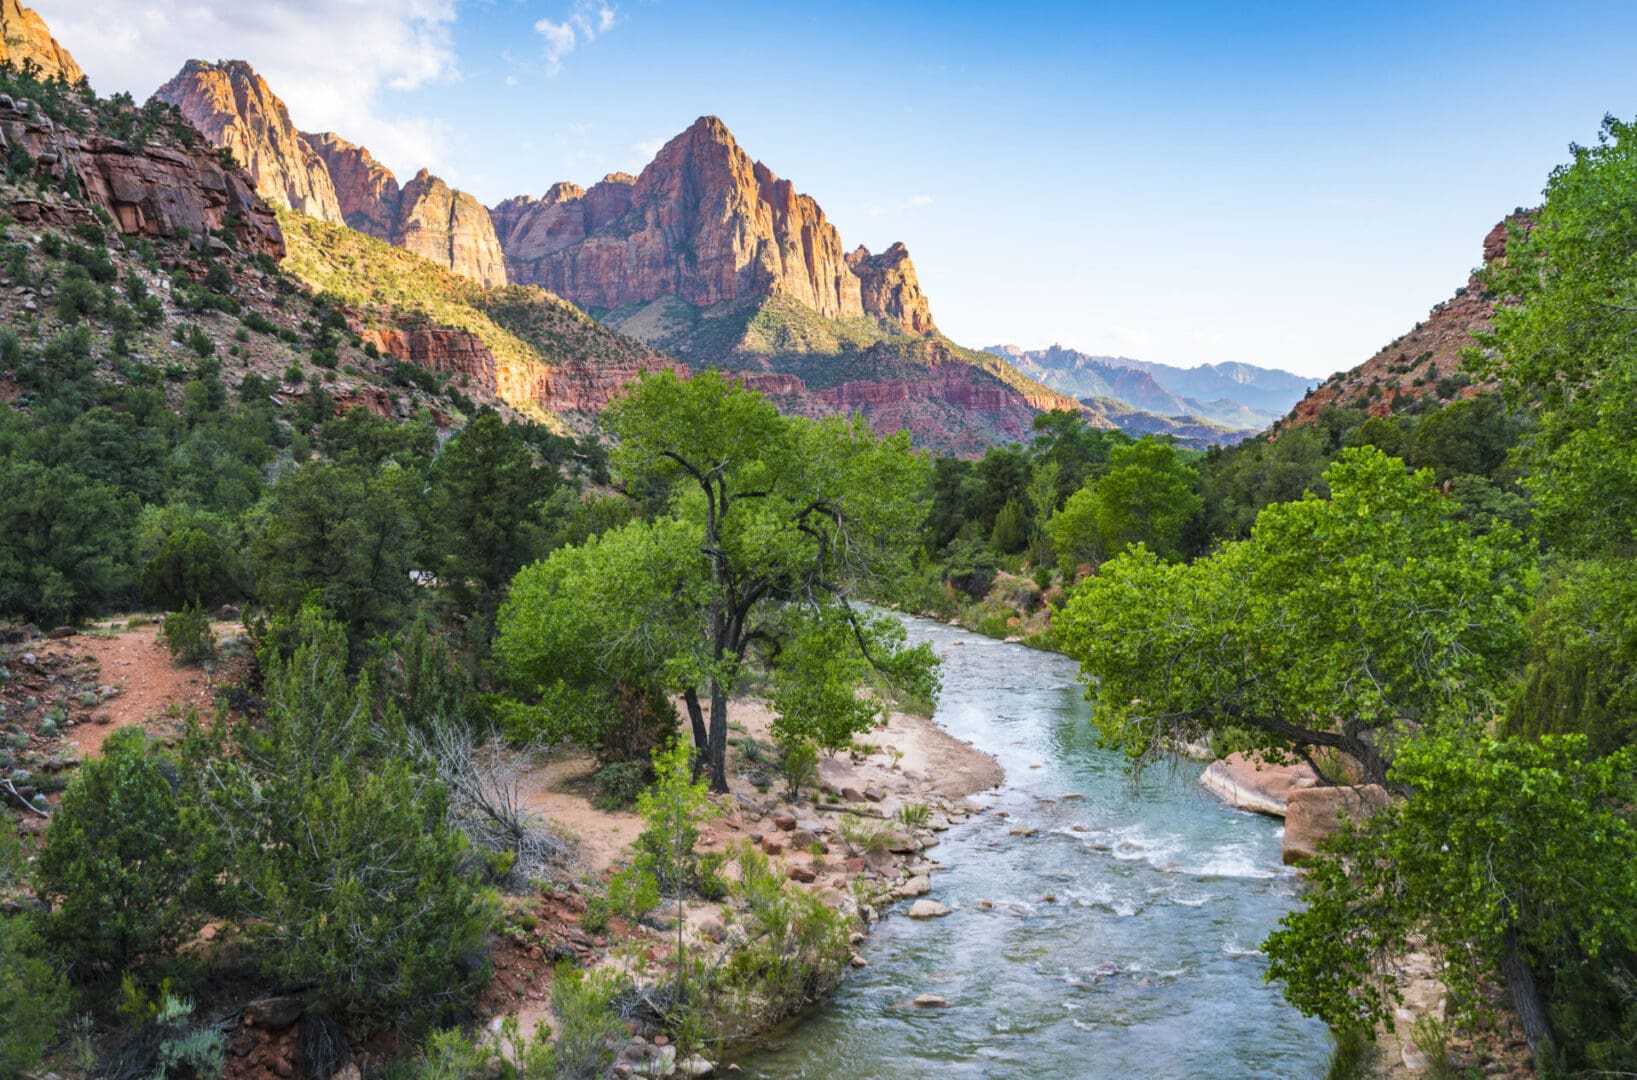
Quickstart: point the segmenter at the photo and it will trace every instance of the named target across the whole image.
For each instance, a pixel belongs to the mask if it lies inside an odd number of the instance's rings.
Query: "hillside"
[[[1462,352],[1474,346],[1473,335],[1488,330],[1497,298],[1486,292],[1474,275],[1448,299],[1432,307],[1426,318],[1355,368],[1334,374],[1294,407],[1285,422],[1296,424],[1310,423],[1329,405],[1367,410],[1371,416],[1388,416],[1418,401],[1469,398],[1494,387],[1489,383],[1474,382],[1462,367]],[[1528,226],[1530,214],[1516,212],[1496,224],[1483,239],[1482,259],[1485,264],[1504,258],[1509,225]]]

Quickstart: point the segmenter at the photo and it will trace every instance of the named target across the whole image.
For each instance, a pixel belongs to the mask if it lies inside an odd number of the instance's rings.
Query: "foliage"
[[[53,467],[32,461],[8,463],[0,472],[0,609],[42,621],[57,622],[73,620],[128,592],[135,575],[117,554],[127,548],[137,505],[136,499],[112,486],[91,480],[65,464]]]
[[[1110,469],[1070,497],[1048,527],[1063,573],[1071,576],[1080,562],[1097,557],[1115,555],[1140,543],[1165,558],[1177,558],[1185,529],[1203,504],[1194,492],[1197,474],[1182,461],[1175,448],[1150,436],[1110,452]]]
[[[205,922],[203,905],[211,888],[212,865],[195,862],[201,843],[199,823],[187,814],[173,791],[166,767],[149,749],[141,728],[122,728],[103,743],[102,756],[86,760],[64,794],[46,835],[37,870],[39,890],[54,902],[44,922],[44,935],[80,980],[96,972],[125,970],[140,960],[155,961],[187,939]]]
[[[196,604],[165,615],[158,639],[167,647],[176,663],[196,664],[216,657],[216,645],[210,619]]]
[[[40,942],[27,918],[20,916],[0,916],[0,970],[7,974],[0,982],[0,1015],[8,1020],[0,1030],[0,1077],[9,1080],[35,1070],[68,1010],[68,994],[65,982],[43,956]]]
[[[808,742],[797,742],[784,750],[780,760],[780,772],[786,782],[787,796],[792,802],[799,800],[802,789],[815,786],[819,776],[817,750]]]
[[[633,804],[648,784],[648,769],[638,762],[615,762],[601,768],[594,777],[595,794],[592,799],[593,805],[604,810],[620,810]]]
[[[1434,725],[1444,714],[1470,715],[1492,701],[1522,640],[1532,564],[1515,535],[1503,527],[1481,537],[1456,520],[1426,473],[1411,474],[1373,448],[1350,449],[1324,474],[1332,496],[1276,505],[1261,512],[1251,536],[1189,566],[1168,566],[1140,547],[1110,562],[1078,588],[1056,624],[1062,643],[1095,688],[1094,719],[1104,739],[1142,761],[1175,742],[1199,739],[1230,726],[1251,729],[1268,748],[1278,751],[1328,747],[1352,755],[1371,780],[1382,781],[1397,738],[1405,728]]]
[[[179,608],[188,605],[213,605],[232,598],[236,590],[234,558],[216,537],[196,525],[176,529],[165,537],[161,549],[141,568],[140,589],[144,602],[160,607]]]
[[[612,1047],[629,1034],[611,1006],[618,984],[618,975],[606,969],[582,971],[565,961],[556,966],[552,984],[552,1007],[556,1020],[556,1075],[564,1080],[595,1080],[614,1058]]]
[[[1551,990],[1614,953],[1629,957],[1637,947],[1637,882],[1628,871],[1637,857],[1637,833],[1626,813],[1637,793],[1636,757],[1630,749],[1602,758],[1588,759],[1583,736],[1544,736],[1537,742],[1497,739],[1461,728],[1417,737],[1404,745],[1393,765],[1394,777],[1417,794],[1343,833],[1309,871],[1308,908],[1286,916],[1266,944],[1270,979],[1284,980],[1286,995],[1297,1007],[1339,1028],[1388,1019],[1393,988],[1381,980],[1379,962],[1419,931],[1447,962],[1443,973],[1467,1019],[1479,1005],[1478,982],[1529,956]],[[1630,1068],[1637,1060],[1611,1028],[1565,1031],[1562,1046],[1576,1067]],[[1618,1012],[1619,990],[1611,984],[1603,992]]]

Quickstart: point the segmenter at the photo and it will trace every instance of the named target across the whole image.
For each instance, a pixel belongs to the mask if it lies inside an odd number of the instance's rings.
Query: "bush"
[[[144,601],[157,607],[174,608],[189,605],[214,605],[235,595],[233,558],[218,540],[200,528],[189,526],[178,529],[167,536],[158,554],[143,567],[139,580]]]
[[[789,800],[794,801],[799,799],[801,790],[815,785],[819,779],[818,752],[814,745],[804,741],[791,746],[783,752],[779,771],[786,783]]]
[[[139,960],[157,958],[193,935],[204,923],[200,903],[215,875],[211,867],[196,864],[197,831],[184,817],[161,762],[149,751],[141,728],[125,728],[113,733],[103,745],[103,757],[87,759],[65,793],[48,829],[38,864],[39,890],[54,903],[44,922],[46,936],[80,977],[95,969],[124,970]]]
[[[36,1069],[68,1007],[67,989],[64,980],[40,955],[40,943],[26,919],[19,917],[0,918],[0,970],[6,973],[0,980],[0,1015],[6,1018],[0,1028],[0,1077],[14,1077]]]
[[[166,615],[159,636],[160,640],[170,651],[174,661],[185,664],[195,664],[214,658],[216,654],[214,637],[209,618],[198,605],[192,605]]]
[[[596,792],[592,800],[593,805],[600,809],[609,811],[620,810],[634,803],[648,784],[648,769],[637,762],[616,762],[606,766],[597,772],[594,778]]]
[[[617,1045],[629,1038],[626,1029],[611,1005],[618,983],[616,974],[605,970],[581,971],[564,961],[555,970],[552,988],[552,1008],[557,1020],[556,1068],[558,1076],[568,1080],[595,1080],[613,1060],[611,1045]]]

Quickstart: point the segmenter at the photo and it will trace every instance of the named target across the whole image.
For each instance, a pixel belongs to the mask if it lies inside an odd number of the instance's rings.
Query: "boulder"
[[[914,1007],[925,1008],[945,1008],[949,1006],[949,1002],[941,996],[925,993],[914,998],[911,1003]]]
[[[1291,792],[1286,811],[1282,854],[1285,865],[1293,865],[1317,855],[1319,842],[1336,832],[1344,820],[1360,821],[1390,802],[1390,797],[1381,786],[1372,784],[1358,787],[1317,787],[1296,789]]]
[[[812,883],[817,877],[811,868],[797,864],[789,866],[787,870],[787,877],[791,880],[800,883]]]
[[[299,1019],[305,1007],[305,999],[298,995],[276,995],[253,1000],[244,1007],[242,1017],[247,1025],[272,1029],[289,1027]]]
[[[60,626],[53,629],[46,634],[47,639],[58,640],[78,635],[77,629],[71,626]]]
[[[1262,762],[1257,756],[1235,753],[1208,765],[1198,780],[1200,784],[1231,807],[1272,816],[1284,816],[1290,792],[1313,787],[1318,784],[1318,777],[1306,763],[1291,765],[1276,765]]]
[[[924,896],[931,890],[930,879],[925,875],[915,875],[895,890],[895,895],[901,898],[912,898]]]
[[[907,913],[908,917],[916,919],[930,919],[944,917],[951,913],[951,909],[944,905],[935,901],[924,899],[916,900]]]

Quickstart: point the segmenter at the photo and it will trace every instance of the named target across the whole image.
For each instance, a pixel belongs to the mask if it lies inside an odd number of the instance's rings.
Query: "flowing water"
[[[1225,808],[1197,787],[1198,764],[1151,768],[1134,788],[1118,755],[1096,747],[1075,665],[1065,658],[995,641],[925,620],[910,619],[912,641],[930,640],[944,658],[943,691],[935,717],[947,731],[995,755],[1008,773],[1004,788],[975,800],[989,811],[951,829],[928,854],[950,867],[933,875],[933,897],[955,910],[940,921],[889,918],[860,949],[870,965],[848,975],[839,993],[783,1037],[741,1063],[747,1076],[836,1080],[915,1077],[988,1078],[1103,1077],[1227,1078],[1320,1077],[1329,1054],[1325,1029],[1285,1005],[1276,987],[1264,985],[1258,944],[1297,900],[1297,880],[1281,866],[1279,822]],[[948,999],[948,1009],[916,1009],[904,1003],[923,992]],[[1020,824],[1038,829],[1031,838],[1008,834]]]

